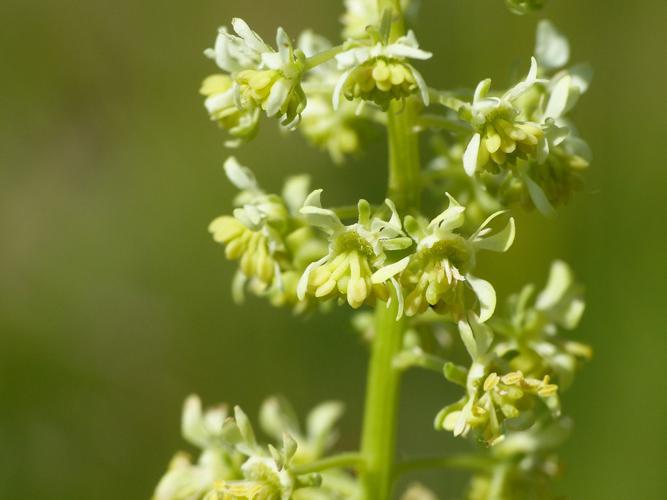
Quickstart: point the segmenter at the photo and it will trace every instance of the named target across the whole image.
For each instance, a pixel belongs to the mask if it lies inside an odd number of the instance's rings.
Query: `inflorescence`
[[[387,123],[386,110],[396,102],[417,109],[414,131],[428,137],[434,156],[421,172],[423,192],[438,208],[429,214],[397,207],[391,198],[375,205],[362,199],[353,207],[325,208],[321,189],[312,190],[306,174],[289,178],[280,194],[264,192],[251,170],[230,156],[223,167],[229,180],[239,190],[232,213],[215,218],[208,229],[229,260],[239,262],[232,294],[240,302],[248,292],[300,313],[313,312],[341,303],[356,309],[398,302],[397,317],[408,324],[403,349],[393,363],[399,371],[413,366],[433,369],[461,389],[461,398],[448,404],[435,416],[435,428],[481,443],[490,449],[478,460],[467,497],[473,500],[497,498],[541,498],[549,479],[560,471],[555,450],[568,434],[570,421],[561,415],[560,392],[570,385],[578,368],[592,355],[591,348],[565,335],[577,327],[585,306],[581,290],[565,262],[554,261],[545,288],[538,293],[531,284],[498,305],[494,285],[476,275],[486,251],[506,253],[515,241],[516,226],[513,211],[523,208],[549,215],[580,189],[592,156],[569,116],[592,79],[588,65],[568,66],[570,51],[567,39],[546,19],[538,23],[535,49],[520,79],[500,90],[487,78],[468,92],[433,89],[413,64],[431,58],[433,53],[421,49],[413,32],[392,38],[390,12],[378,12],[376,0],[345,0],[342,43],[336,45],[307,29],[295,41],[279,27],[275,47],[268,44],[241,19],[232,19],[232,29],[221,27],[213,48],[204,52],[221,71],[205,79],[201,88],[210,117],[225,131],[227,147],[238,147],[256,137],[263,115],[276,118],[281,128],[298,131],[338,163],[361,152],[373,128]],[[274,397],[264,404],[259,420],[273,444],[260,445],[246,415],[237,407],[230,415],[226,406],[204,411],[195,395],[184,403],[183,436],[202,452],[194,461],[186,454],[176,454],[156,490],[154,499],[323,499],[362,498],[356,477],[350,473],[354,460],[318,467],[335,442],[334,424],[343,411],[340,403],[326,402],[312,411],[302,429],[286,402]],[[540,8],[544,1],[505,0],[511,11],[522,14]],[[363,308],[353,321],[367,339],[377,335]],[[436,498],[421,486],[414,486],[403,498]],[[410,0],[402,0],[401,8],[412,8]]]

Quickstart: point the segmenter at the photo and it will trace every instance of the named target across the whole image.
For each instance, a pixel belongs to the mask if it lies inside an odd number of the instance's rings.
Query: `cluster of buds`
[[[571,421],[565,417],[550,421],[546,420],[540,421],[526,429],[513,432],[490,450],[493,465],[478,473],[473,477],[466,496],[467,500],[488,500],[492,498],[531,498],[556,499],[549,491],[550,482],[559,475],[562,468],[555,451],[569,436],[571,428]]]
[[[377,299],[389,301],[392,287],[399,304],[399,317],[404,311],[410,317],[424,312],[430,307],[441,313],[448,313],[456,319],[470,309],[470,302],[466,298],[466,289],[470,290],[479,304],[481,321],[486,321],[493,313],[496,301],[495,292],[491,284],[470,274],[475,264],[475,255],[478,250],[505,251],[511,246],[515,235],[514,221],[511,217],[503,230],[493,233],[488,224],[501,213],[492,214],[473,234],[466,239],[455,231],[463,225],[465,208],[450,196],[450,206],[430,222],[409,216],[402,222],[391,200],[385,200],[391,216],[388,221],[372,214],[370,205],[364,200],[358,203],[359,218],[357,223],[345,227],[333,210],[321,208],[319,189],[309,196],[301,212],[309,223],[324,230],[329,238],[329,253],[307,267],[299,283],[298,294],[301,299],[309,295],[319,299],[337,297],[346,298],[351,307],[357,308],[364,304],[373,304]]]
[[[387,199],[386,204],[391,213],[390,220],[385,220],[372,214],[370,205],[363,199],[358,204],[358,222],[345,227],[334,211],[322,208],[320,199],[321,189],[310,194],[300,211],[309,223],[325,232],[329,238],[329,252],[321,259],[310,264],[301,277],[298,288],[298,296],[302,299],[309,295],[324,300],[334,297],[345,298],[351,307],[357,308],[366,303],[374,303],[376,299],[386,301],[391,297],[388,282],[393,285],[402,302],[402,295],[394,276],[402,271],[408,263],[406,258],[387,264],[388,253],[404,250],[412,245],[412,240],[405,235],[398,215],[392,202]]]
[[[342,36],[347,39],[358,39],[368,37],[368,29],[379,25],[381,21],[377,0],[344,0],[345,9],[344,13],[341,17],[343,28]],[[402,11],[405,12],[409,9],[414,0],[399,0]]]
[[[478,168],[484,168],[496,174],[501,167],[514,164],[520,159],[545,159],[545,152],[548,148],[546,134],[541,124],[520,119],[521,111],[514,103],[537,82],[537,61],[533,57],[530,70],[526,78],[499,97],[488,97],[492,81],[488,78],[478,84],[471,104],[462,106],[459,111],[461,118],[470,123],[476,131],[466,148],[463,158],[464,168],[469,175],[473,175]]]
[[[328,152],[335,163],[340,164],[346,157],[357,153],[360,149],[362,140],[361,136],[364,129],[368,128],[370,117],[363,113],[357,111],[357,106],[347,100],[340,103],[338,109],[334,110],[333,103],[333,93],[340,75],[334,58],[317,66],[304,77],[303,87],[309,97],[298,128],[305,137],[316,146]],[[327,39],[308,30],[302,33],[298,41],[298,46],[308,58],[332,50],[333,46]]]
[[[591,154],[587,144],[576,135],[576,129],[567,117],[582,94],[586,92],[591,78],[591,71],[587,65],[579,65],[563,70],[569,59],[569,45],[567,39],[545,19],[538,24],[535,50],[528,75],[521,81],[503,93],[491,92],[491,79],[484,80],[478,84],[471,102],[467,103],[451,96],[443,96],[438,100],[457,114],[443,119],[450,127],[455,124],[452,135],[446,139],[446,153],[438,152],[440,161],[433,164],[442,169],[446,165],[450,165],[447,174],[450,181],[457,165],[477,180],[464,187],[472,201],[482,206],[489,206],[488,197],[504,206],[520,205],[528,209],[536,208],[544,214],[552,214],[555,206],[566,203],[573,193],[583,186],[583,173],[589,165]]]
[[[405,271],[401,277],[401,281],[407,292],[405,309],[408,317],[424,312],[430,307],[439,312],[448,313],[457,321],[469,308],[465,299],[465,291],[468,287],[479,300],[481,321],[486,321],[493,313],[496,301],[495,292],[491,283],[470,274],[475,265],[475,257],[478,250],[488,250],[505,253],[514,242],[515,230],[514,219],[510,218],[508,223],[501,231],[491,234],[490,222],[503,212],[497,212],[486,219],[478,229],[466,239],[456,231],[465,223],[465,208],[449,195],[449,207],[429,222],[422,218],[417,219],[408,216],[405,221],[406,230],[416,243],[416,249]]]
[[[490,373],[473,393],[457,404],[449,407],[439,415],[442,428],[453,432],[455,436],[465,436],[472,430],[480,430],[481,437],[487,445],[492,446],[497,443],[505,437],[503,425],[505,420],[516,419],[521,413],[534,404],[533,395],[542,398],[548,398],[556,396],[559,386],[550,383],[549,377],[545,376],[542,380],[524,377],[523,372],[517,371],[500,376],[494,372]]]
[[[354,47],[336,56],[339,70],[343,71],[334,91],[334,108],[338,107],[341,95],[350,100],[360,99],[372,102],[384,109],[388,107],[391,101],[403,99],[418,93],[425,106],[429,103],[428,89],[422,76],[406,59],[427,60],[433,54],[419,49],[415,35],[411,31],[406,35],[393,42],[388,41],[389,33],[380,33],[373,37],[371,32],[366,40],[357,42]]]
[[[495,348],[496,354],[508,360],[509,366],[530,376],[540,378],[549,376],[555,379],[561,387],[569,386],[581,362],[591,358],[593,352],[589,346],[569,339],[562,338],[559,331],[576,329],[585,307],[580,286],[575,285],[570,268],[563,261],[555,261],[552,265],[548,281],[544,289],[533,299],[535,287],[528,285],[519,293],[510,297],[507,306],[507,314],[492,318],[490,325],[499,338]]]
[[[300,124],[303,116],[306,120],[300,128],[313,143],[328,150],[335,161],[340,162],[344,156],[356,152],[360,147],[357,131],[357,123],[377,119],[372,112],[365,117],[361,109],[341,102],[341,95],[350,101],[359,99],[386,108],[392,100],[401,100],[418,93],[426,106],[429,100],[428,89],[420,73],[409,63],[407,59],[429,59],[431,54],[420,49],[412,32],[389,43],[389,25],[370,13],[377,11],[376,1],[348,1],[348,10],[345,16],[346,30],[357,34],[347,35],[344,43],[334,48],[326,39],[309,30],[301,33],[296,46],[282,28],[277,29],[276,50],[269,45],[240,18],[232,19],[233,34],[225,27],[221,27],[214,47],[204,51],[224,73],[213,74],[204,80],[199,92],[206,97],[205,106],[212,118],[232,136],[225,145],[235,147],[251,139],[256,135],[261,114],[278,117],[282,126],[292,130]],[[357,22],[363,22],[363,29],[359,29]]]
[[[291,40],[282,28],[277,29],[276,41],[277,51],[270,47],[241,19],[234,18],[232,24],[235,34],[230,33],[225,26],[220,28],[215,47],[204,52],[226,73],[212,76],[205,80],[200,92],[207,97],[205,104],[212,118],[220,123],[235,138],[228,145],[234,145],[253,136],[256,130],[260,111],[264,111],[269,117],[277,116],[284,126],[291,127],[297,123],[306,103],[306,97],[301,87],[301,79],[305,70],[306,58],[302,51],[294,48]]]
[[[293,305],[302,308],[306,306],[296,301],[296,282],[308,263],[320,257],[326,249],[326,242],[320,239],[298,214],[298,210],[306,196],[309,182],[307,177],[294,177],[288,180],[281,196],[262,191],[250,170],[240,165],[233,156],[225,162],[225,172],[232,183],[241,190],[235,201],[237,206],[232,215],[224,215],[213,220],[209,227],[215,241],[225,245],[225,256],[231,260],[238,260],[240,265],[234,284],[234,296],[240,300],[246,287],[261,295],[268,295],[276,305]]]
[[[586,345],[560,338],[559,329],[574,329],[585,309],[580,288],[574,284],[569,266],[557,260],[552,266],[547,285],[531,303],[535,288],[528,284],[519,294],[509,297],[507,315],[495,316],[483,325],[475,315],[468,315],[468,321],[459,321],[460,336],[473,362],[469,369],[447,365],[444,376],[466,388],[466,395],[459,401],[442,409],[436,418],[436,428],[452,431],[456,435],[464,436],[474,429],[488,445],[493,446],[505,438],[507,425],[513,423],[515,427],[522,428],[535,422],[545,414],[558,417],[560,410],[557,391],[569,385],[581,360],[590,358],[592,350]],[[536,397],[545,404],[536,406]]]
[[[210,500],[246,499],[266,500],[281,499],[340,498],[354,488],[353,478],[341,470],[327,471],[324,476],[312,473],[301,474],[294,467],[324,457],[336,440],[334,426],[342,413],[342,405],[337,402],[325,402],[313,409],[307,417],[306,433],[302,432],[287,403],[271,398],[263,404],[260,415],[262,430],[280,445],[259,445],[249,418],[238,406],[234,408],[233,416],[229,416],[225,405],[203,411],[200,399],[191,395],[185,402],[182,420],[182,432],[185,439],[202,451],[197,464],[192,464],[186,454],[181,452],[174,457],[154,493],[153,500],[185,500],[199,498]]]

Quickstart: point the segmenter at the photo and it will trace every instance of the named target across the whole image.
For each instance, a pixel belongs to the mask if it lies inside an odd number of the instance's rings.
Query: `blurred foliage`
[[[216,28],[235,15],[244,17],[268,39],[279,22],[292,34],[308,26],[334,38],[341,9],[337,1],[206,0],[192,3],[3,0],[0,10],[3,26],[0,36],[0,232],[0,498],[147,498],[175,448],[180,448],[179,417],[183,397],[195,390],[207,400],[240,403],[253,415],[265,395],[283,391],[304,411],[321,399],[340,398],[348,403],[340,449],[352,449],[358,437],[366,357],[365,348],[348,326],[347,310],[307,321],[254,301],[236,309],[228,293],[232,269],[205,230],[210,219],[229,209],[232,190],[222,174],[222,136],[209,122],[196,89],[213,67],[201,51],[213,43]],[[593,86],[579,106],[577,120],[596,154],[586,190],[550,225],[536,215],[519,218],[517,244],[509,254],[489,259],[487,275],[505,284],[498,293],[516,292],[525,281],[544,282],[550,260],[563,256],[587,286],[588,308],[579,336],[594,346],[596,355],[564,402],[577,425],[564,455],[568,468],[559,489],[573,499],[662,499],[667,488],[667,401],[662,364],[667,345],[663,315],[666,236],[660,229],[667,172],[662,166],[667,69],[664,64],[666,6],[663,0],[638,2],[553,0],[544,13],[571,38],[575,60],[589,60],[597,70]],[[519,18],[508,14],[502,2],[487,0],[425,0],[417,29],[422,46],[438,55],[422,67],[428,80],[442,87],[468,86],[489,75],[501,81],[511,64],[530,55],[537,14]],[[307,171],[329,192],[333,204],[362,196],[382,200],[385,153],[381,143],[348,166],[337,167],[294,134],[287,137],[265,126],[256,145],[237,153],[273,189],[284,175]],[[401,426],[402,448],[409,452],[449,450],[462,446],[430,426],[447,386],[427,373],[406,377]],[[462,486],[462,475],[433,472],[421,477],[433,485]]]

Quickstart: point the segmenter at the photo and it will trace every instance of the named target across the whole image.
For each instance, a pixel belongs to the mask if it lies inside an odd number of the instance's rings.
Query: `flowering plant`
[[[395,479],[409,470],[431,467],[465,467],[474,473],[466,495],[471,499],[547,498],[548,481],[560,471],[555,453],[571,425],[561,411],[560,392],[569,386],[582,363],[591,357],[591,348],[564,335],[576,328],[584,309],[582,292],[565,262],[553,262],[545,288],[537,294],[532,284],[498,304],[494,284],[477,276],[477,264],[487,252],[509,252],[517,233],[515,211],[536,209],[547,216],[579,189],[591,155],[568,115],[589,85],[591,72],[585,64],[568,68],[569,41],[548,20],[538,23],[535,50],[525,77],[498,91],[487,78],[468,92],[433,89],[414,65],[433,56],[419,47],[414,31],[406,29],[405,12],[416,6],[411,0],[345,0],[342,42],[337,46],[308,29],[294,40],[278,27],[275,48],[266,43],[242,19],[232,19],[232,31],[221,27],[213,48],[205,51],[222,72],[206,78],[201,89],[207,111],[225,132],[228,148],[243,146],[256,136],[262,116],[277,117],[280,128],[299,132],[338,163],[363,149],[368,128],[387,127],[389,154],[387,198],[376,205],[362,199],[353,207],[324,208],[321,189],[311,190],[308,175],[288,178],[281,195],[264,192],[252,171],[231,155],[224,163],[226,176],[239,190],[233,213],[216,218],[209,226],[214,240],[224,246],[227,259],[240,263],[232,289],[237,302],[248,292],[267,298],[275,306],[289,306],[298,314],[346,304],[356,311],[353,323],[369,342],[371,353],[361,445],[359,451],[331,454],[337,436],[334,427],[344,408],[340,402],[326,402],[313,409],[302,426],[285,400],[271,397],[263,406],[258,421],[271,443],[261,443],[243,410],[224,406],[204,411],[198,396],[186,399],[181,430],[186,440],[201,451],[196,460],[177,453],[155,491],[155,500],[218,499],[387,499],[393,497]],[[471,454],[398,461],[396,443],[398,389],[402,372],[412,367],[429,369],[461,389],[461,399],[447,402],[434,418],[434,427],[477,445]],[[520,14],[540,8],[544,1],[505,0],[511,11]],[[437,498],[424,486],[412,485],[402,494],[405,499]],[[433,158],[421,167],[419,137],[429,136]],[[434,210],[424,210],[423,197],[429,197]]]

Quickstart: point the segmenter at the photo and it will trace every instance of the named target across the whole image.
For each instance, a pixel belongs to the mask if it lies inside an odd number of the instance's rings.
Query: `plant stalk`
[[[405,329],[405,318],[397,319],[398,303],[396,295],[393,290],[390,304],[380,303],[376,306],[375,321],[375,332],[371,347],[371,354],[368,375],[361,449],[366,464],[360,476],[365,500],[387,500],[391,499],[396,465],[396,442],[400,380],[401,371],[393,367],[394,357],[401,351]],[[419,209],[420,199],[420,167],[417,135],[414,129],[416,111],[415,102],[407,99],[402,102],[393,101],[388,111],[388,142],[389,162],[388,195],[402,214]],[[390,39],[394,40],[405,34],[404,20],[400,8],[400,0],[377,0],[380,14],[389,8],[393,11]]]
[[[389,308],[385,303],[379,303],[376,309],[375,332],[373,340],[368,377],[362,440],[361,447],[365,462],[365,468],[360,476],[365,500],[388,500],[391,496],[394,473],[400,375],[400,370],[395,369],[392,364],[394,356],[401,350],[405,323],[404,319],[396,320],[397,308],[397,301],[394,295]]]

